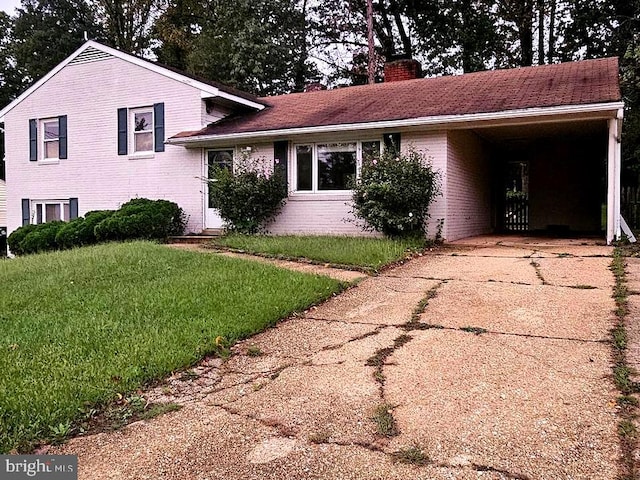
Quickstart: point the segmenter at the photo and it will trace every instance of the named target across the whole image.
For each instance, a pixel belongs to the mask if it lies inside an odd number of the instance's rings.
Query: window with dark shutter
[[[59,159],[67,159],[67,116],[63,115],[58,117],[59,127]]]
[[[30,200],[28,199],[22,199],[22,225],[28,225],[30,222]]]
[[[288,179],[288,149],[289,145],[288,141],[278,141],[274,143],[274,175],[280,175],[283,179],[286,186]]]
[[[118,155],[127,155],[128,150],[127,146],[128,142],[127,127],[127,108],[121,108],[117,110],[118,122],[117,140],[118,144]]]
[[[37,119],[29,119],[29,161],[37,161],[37,144],[38,140],[37,135]]]
[[[391,133],[389,134],[383,134],[383,138],[385,149],[392,154],[399,154],[401,151],[401,133]]]
[[[165,148],[164,143],[165,132],[164,123],[165,123],[164,116],[164,103],[158,103],[153,105],[154,113],[154,152],[164,152]]]
[[[69,201],[69,220],[72,220],[78,218],[78,198],[70,198]]]

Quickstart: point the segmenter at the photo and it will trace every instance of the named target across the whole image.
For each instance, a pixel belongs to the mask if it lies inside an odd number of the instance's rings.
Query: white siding
[[[446,206],[445,239],[451,241],[462,238],[491,232],[491,201],[490,168],[488,156],[481,139],[471,131],[449,131],[448,136],[446,194]]]
[[[95,209],[113,209],[134,197],[162,198],[174,201],[189,215],[188,231],[201,231],[203,222],[202,197],[203,188],[201,151],[167,145],[165,152],[158,152],[146,158],[134,158],[117,155],[117,108],[132,108],[165,102],[165,139],[183,130],[200,129],[202,103],[199,90],[116,58],[105,60],[67,66],[8,113],[5,119],[8,218],[7,225],[9,232],[21,225],[21,199],[59,199],[79,197],[79,215]],[[29,161],[29,119],[53,117],[66,114],[68,118],[68,157],[55,165]]]

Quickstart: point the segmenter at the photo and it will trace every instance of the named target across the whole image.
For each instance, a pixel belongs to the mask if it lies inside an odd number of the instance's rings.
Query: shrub
[[[418,233],[426,234],[426,223],[429,207],[435,197],[439,192],[438,175],[433,169],[429,161],[422,153],[412,150],[410,152],[397,156],[391,153],[384,154],[379,157],[363,161],[361,177],[356,183],[353,194],[353,214],[366,222],[364,229],[378,231],[390,237],[407,236]]]
[[[94,231],[96,225],[113,214],[115,211],[107,210],[103,211],[94,211],[88,212],[84,218],[81,217],[73,220],[63,226],[58,232],[56,236],[56,242],[59,248],[71,248],[98,243]]]
[[[23,254],[29,254],[49,251],[58,248],[56,241],[56,236],[59,231],[66,223],[62,221],[53,221],[47,223],[36,225],[32,231],[26,235],[20,244],[20,248]]]
[[[17,255],[21,255],[24,253],[21,247],[21,243],[27,235],[35,230],[39,225],[29,224],[21,227],[15,230],[9,235],[7,239],[7,243],[12,254]]]
[[[156,239],[164,239],[170,236],[183,234],[186,223],[186,218],[181,208],[175,203],[165,200],[151,200],[143,198],[138,198],[123,204],[121,208],[96,224],[94,231],[96,240]]]
[[[209,193],[212,207],[216,208],[224,221],[228,230],[240,233],[255,234],[269,220],[275,216],[283,205],[287,195],[287,187],[284,178],[280,175],[269,174],[257,168],[242,163],[233,174],[224,168],[215,170],[209,183]]]

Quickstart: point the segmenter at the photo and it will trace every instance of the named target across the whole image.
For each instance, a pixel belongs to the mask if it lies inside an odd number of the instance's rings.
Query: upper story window
[[[131,114],[132,118],[133,132],[132,144],[134,153],[145,152],[154,152],[154,147],[153,111],[151,107],[143,109],[132,110]]]
[[[360,172],[363,158],[375,155],[379,155],[381,142],[378,140],[334,143],[322,143],[298,145],[295,148],[295,178],[296,192],[334,192],[347,191],[352,188],[355,181]]]
[[[58,159],[67,159],[67,115],[62,116],[42,119],[33,119],[29,120],[29,161],[41,161],[45,163],[57,162]]]
[[[41,122],[43,134],[43,159],[59,159],[59,140],[60,134],[59,121],[57,118],[50,120],[44,120]]]
[[[164,145],[165,137],[164,110],[164,103],[158,103],[148,107],[126,108],[119,108],[117,111],[118,128],[117,133],[117,147],[118,155],[144,156],[156,152],[162,152],[166,149]]]

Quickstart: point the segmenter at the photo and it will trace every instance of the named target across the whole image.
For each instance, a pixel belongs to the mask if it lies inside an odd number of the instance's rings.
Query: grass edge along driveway
[[[0,320],[3,333],[0,345],[0,453],[12,450],[28,451],[37,440],[50,438],[59,430],[81,417],[89,407],[111,401],[120,393],[129,392],[151,381],[193,364],[216,349],[216,337],[222,337],[229,344],[263,330],[288,315],[327,298],[345,286],[330,278],[293,272],[254,262],[172,249],[146,242],[121,243],[107,244],[67,251],[38,255],[0,262]]]

